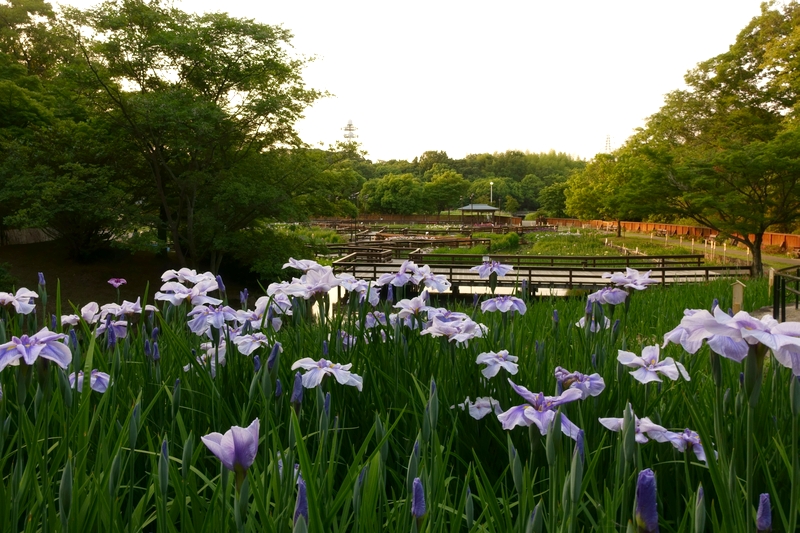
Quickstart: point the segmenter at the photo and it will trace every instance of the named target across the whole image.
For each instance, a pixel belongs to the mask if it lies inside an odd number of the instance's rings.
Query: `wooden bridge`
[[[416,250],[408,256],[418,265],[429,265],[432,273],[445,275],[452,285],[452,292],[457,293],[463,288],[487,287],[487,280],[479,277],[478,273],[469,269],[482,263],[485,258],[514,266],[514,270],[506,276],[498,278],[498,286],[517,288],[525,281],[530,294],[535,295],[538,289],[598,289],[609,285],[608,279],[602,277],[602,273],[620,271],[628,267],[643,271],[651,271],[650,277],[663,285],[678,283],[701,282],[722,277],[738,277],[749,276],[749,266],[715,266],[702,264],[703,255],[598,257],[590,256],[535,256],[431,254]],[[356,251],[333,262],[335,273],[348,273],[360,279],[377,280],[382,274],[397,272],[402,262],[397,259],[380,263],[361,260]]]

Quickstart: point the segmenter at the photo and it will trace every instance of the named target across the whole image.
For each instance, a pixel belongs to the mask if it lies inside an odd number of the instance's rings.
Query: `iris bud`
[[[706,509],[705,511],[704,491],[701,483],[698,489],[695,505],[695,524],[694,533],[702,533],[705,531]]]
[[[637,530],[641,533],[658,533],[657,489],[655,475],[651,469],[645,469],[640,472],[638,477],[636,491],[636,505],[634,515],[637,526]]]
[[[298,481],[298,492],[294,514],[294,523],[297,524],[299,518],[302,517],[307,524],[308,518],[308,506],[306,486],[305,482],[301,477]]]
[[[426,513],[426,505],[423,486],[419,476],[413,480],[412,502],[411,511],[412,516],[419,521]]]
[[[64,530],[69,529],[67,528],[71,507],[73,491],[73,485],[72,462],[70,457],[67,461],[62,474],[59,490],[59,510],[60,516]]]
[[[768,493],[762,493],[760,496],[756,520],[756,525],[758,533],[769,533],[772,529],[772,518],[770,497]]]
[[[161,453],[159,459],[158,468],[159,486],[163,497],[166,499],[166,495],[168,488],[169,461],[168,448],[168,442],[166,437],[163,438],[161,449]]]

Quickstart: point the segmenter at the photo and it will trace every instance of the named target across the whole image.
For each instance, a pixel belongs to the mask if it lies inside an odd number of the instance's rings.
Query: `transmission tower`
[[[611,153],[611,139],[610,135],[607,134],[606,136],[605,145],[605,153]]]
[[[354,125],[352,120],[348,120],[347,125],[343,128],[345,141],[349,143],[354,142],[359,137],[354,133],[358,130]]]

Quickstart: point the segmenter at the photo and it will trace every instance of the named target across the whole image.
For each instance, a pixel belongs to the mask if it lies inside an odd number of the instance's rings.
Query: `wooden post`
[[[732,306],[732,310],[734,314],[739,312],[742,308],[743,298],[743,292],[746,285],[741,282],[737,280],[732,284],[733,302]]]

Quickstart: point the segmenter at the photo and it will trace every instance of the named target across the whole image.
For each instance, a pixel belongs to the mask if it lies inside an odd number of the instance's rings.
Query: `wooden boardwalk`
[[[536,256],[540,263],[519,261],[508,275],[497,279],[499,287],[520,287],[524,280],[531,295],[535,295],[538,289],[572,289],[577,288],[598,289],[609,285],[608,279],[602,277],[603,273],[624,271],[626,266],[646,272],[651,271],[650,278],[663,285],[682,283],[702,282],[722,277],[738,277],[749,276],[749,268],[744,266],[714,266],[698,264],[672,263],[655,261],[645,262],[646,256],[588,258],[582,257],[559,257],[559,263],[551,265],[542,263],[546,260],[541,256]],[[445,275],[453,286],[452,291],[456,293],[463,289],[487,286],[487,280],[480,278],[477,272],[471,271],[471,267],[481,264],[481,258],[470,262],[448,263],[431,261],[415,262],[419,265],[428,264],[433,273]],[[333,262],[335,273],[348,273],[360,279],[376,280],[383,274],[397,272],[403,261],[397,259],[380,263],[358,260],[358,254],[351,254]],[[587,265],[588,259],[604,260],[603,264]],[[495,261],[504,256],[491,256]],[[508,265],[514,263],[502,261]]]

